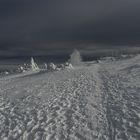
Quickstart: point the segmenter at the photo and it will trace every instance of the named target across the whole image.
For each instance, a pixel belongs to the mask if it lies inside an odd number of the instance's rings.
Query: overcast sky
[[[91,54],[95,52],[105,52],[109,50],[117,50],[124,49],[132,51],[139,51],[140,37],[140,0],[0,0],[0,56],[21,56],[55,54],[66,54],[70,52],[75,48],[79,49],[83,53],[87,54]]]

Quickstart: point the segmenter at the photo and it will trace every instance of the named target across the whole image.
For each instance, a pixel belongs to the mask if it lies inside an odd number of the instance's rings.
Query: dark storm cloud
[[[140,20],[139,16],[140,10],[140,0],[119,0],[115,1],[111,0],[1,0],[0,3],[0,55],[6,56],[11,54],[12,55],[44,55],[50,53],[68,53],[74,48],[78,48],[84,53],[92,52],[97,51],[105,51],[114,49],[127,48],[125,49],[139,48],[135,50],[139,50],[140,38]]]

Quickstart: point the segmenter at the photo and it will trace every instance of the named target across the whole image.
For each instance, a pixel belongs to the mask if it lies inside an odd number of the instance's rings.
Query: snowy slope
[[[88,66],[78,67],[74,69],[67,69],[62,71],[52,72],[42,72],[26,75],[14,76],[7,78],[0,78],[0,139],[3,140],[130,140],[139,140],[140,136],[140,64],[139,66],[140,59],[138,55],[137,57],[125,60],[116,61],[97,64],[91,64]]]
[[[139,140],[140,138],[140,63],[139,65],[140,60],[140,56],[136,56],[136,57],[130,59],[119,61],[113,62],[113,64],[111,63],[102,65],[103,69],[101,70],[100,71],[101,75],[101,79],[103,80],[104,89],[106,104],[107,113],[106,114],[109,126],[108,127],[110,133],[109,138],[115,140]]]

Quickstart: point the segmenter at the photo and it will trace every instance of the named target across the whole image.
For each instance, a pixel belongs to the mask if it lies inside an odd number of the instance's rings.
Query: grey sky
[[[140,38],[140,1],[138,0],[73,0],[0,0],[0,55],[3,56],[40,55],[44,55],[53,53],[56,54],[60,54],[69,53],[73,48],[77,48],[86,53],[86,54],[97,51],[97,52],[102,51],[101,52],[114,49],[121,49],[134,50],[139,50]]]

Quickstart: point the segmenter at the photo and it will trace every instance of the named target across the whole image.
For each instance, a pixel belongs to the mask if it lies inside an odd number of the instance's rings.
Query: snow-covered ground
[[[13,75],[13,76],[0,77],[0,140],[139,140],[140,138],[140,56],[136,56],[136,57],[124,60],[114,61],[104,61],[101,63],[90,63],[86,66],[75,67],[74,69],[67,69],[59,71],[49,72],[45,71],[33,73]]]

